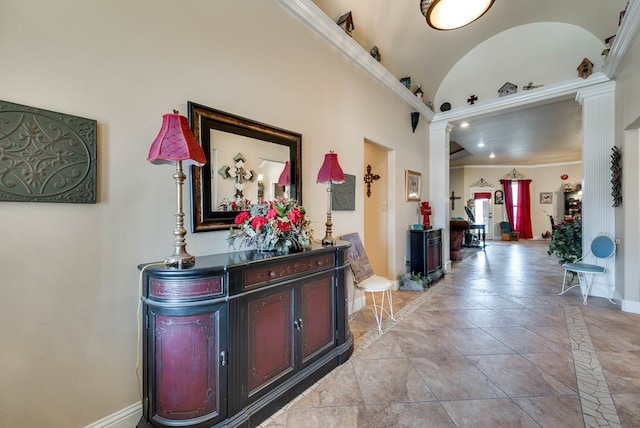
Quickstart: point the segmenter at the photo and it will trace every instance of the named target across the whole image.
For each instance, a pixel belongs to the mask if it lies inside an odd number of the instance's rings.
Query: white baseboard
[[[142,416],[142,408],[141,403],[138,402],[116,412],[108,416],[86,426],[83,428],[134,428]]]
[[[627,312],[638,314],[640,314],[640,302],[636,301],[624,300],[622,300],[621,309],[622,311]]]

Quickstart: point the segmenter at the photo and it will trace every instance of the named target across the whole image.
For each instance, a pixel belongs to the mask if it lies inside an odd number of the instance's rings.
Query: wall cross
[[[367,188],[367,197],[370,197],[371,193],[370,186],[373,181],[376,180],[380,179],[380,175],[371,173],[371,166],[369,163],[366,168],[367,172],[364,176],[364,180],[366,184]]]
[[[451,197],[449,198],[451,201],[451,210],[454,210],[455,208],[455,200],[457,199],[461,199],[461,197],[457,196],[455,196],[455,192],[453,190],[451,193]]]
[[[467,102],[471,104],[469,105],[474,105],[475,101],[479,100],[477,99],[479,98],[475,95],[471,95],[470,98],[467,99]]]

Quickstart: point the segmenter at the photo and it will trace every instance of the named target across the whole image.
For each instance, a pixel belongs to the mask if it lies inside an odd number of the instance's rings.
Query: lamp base
[[[321,242],[322,246],[331,246],[335,245],[336,241],[332,236],[328,235],[324,237]]]
[[[165,264],[167,264],[180,269],[188,268],[195,265],[195,257],[187,253],[184,255],[174,255],[169,259],[165,260]]]

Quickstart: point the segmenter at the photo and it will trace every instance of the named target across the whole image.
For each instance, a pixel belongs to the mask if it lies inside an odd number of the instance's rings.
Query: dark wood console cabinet
[[[427,230],[409,230],[410,252],[410,268],[412,273],[419,273],[431,283],[441,279],[444,275],[442,260],[442,229],[429,229]]]
[[[289,255],[267,255],[250,251],[200,257],[190,269],[178,269],[155,263],[141,266],[143,315],[143,415],[137,427],[254,427],[334,368],[346,361],[353,351],[353,340],[348,323],[346,277],[349,264],[346,257],[347,243],[341,241],[334,247],[317,246]]]

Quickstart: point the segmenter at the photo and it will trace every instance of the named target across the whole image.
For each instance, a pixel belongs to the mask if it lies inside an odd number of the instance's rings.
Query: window
[[[517,216],[518,208],[518,181],[513,181],[511,184],[512,197],[513,207],[513,218],[514,224],[513,226],[515,230],[517,230],[519,225],[517,223],[518,214]]]

